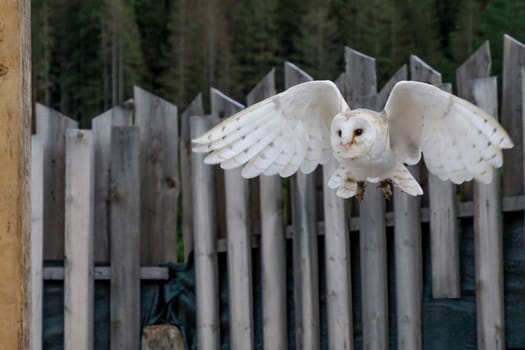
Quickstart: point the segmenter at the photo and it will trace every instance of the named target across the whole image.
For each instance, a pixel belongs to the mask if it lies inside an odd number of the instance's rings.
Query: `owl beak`
[[[352,146],[355,142],[355,135],[354,135],[349,143],[347,143],[347,146]]]

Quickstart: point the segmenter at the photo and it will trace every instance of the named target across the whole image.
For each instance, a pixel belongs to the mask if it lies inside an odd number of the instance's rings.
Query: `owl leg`
[[[381,181],[378,187],[383,192],[385,199],[389,200],[392,196],[393,195],[392,188],[392,180],[390,179],[386,179]]]
[[[363,199],[366,187],[366,182],[364,181],[357,181],[357,189],[355,197],[359,199],[361,202]]]

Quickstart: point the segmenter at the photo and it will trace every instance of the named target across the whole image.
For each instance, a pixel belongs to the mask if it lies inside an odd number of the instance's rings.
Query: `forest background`
[[[297,64],[316,79],[335,79],[343,69],[343,47],[348,46],[376,58],[379,87],[403,64],[407,62],[410,54],[416,54],[443,74],[444,81],[455,81],[455,69],[486,40],[490,40],[493,58],[493,74],[499,75],[501,69],[503,32],[521,41],[525,41],[525,0],[214,0],[32,0],[33,95],[36,100],[81,121],[81,126],[89,126],[90,119],[130,97],[133,85],[138,85],[174,103],[182,110],[200,92],[206,95],[211,85],[239,100],[273,67],[277,68],[278,88],[282,88],[282,64],[286,59]]]

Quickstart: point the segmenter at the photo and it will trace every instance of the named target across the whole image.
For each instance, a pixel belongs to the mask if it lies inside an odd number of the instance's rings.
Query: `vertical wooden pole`
[[[93,349],[94,326],[93,321],[94,304],[93,255],[93,221],[94,165],[94,155],[91,131],[70,129],[66,131],[65,192],[65,247],[64,308],[64,350],[76,349],[83,350],[89,350]]]
[[[503,267],[503,238],[500,193],[500,179],[499,172],[495,170],[493,181],[489,184],[476,183],[474,194],[474,205],[475,209],[474,216],[475,240],[476,270],[477,344],[477,348],[481,350],[505,350],[505,333]],[[476,104],[493,116],[497,115],[498,102],[497,91],[497,79],[493,77],[473,80],[471,85],[473,100]]]
[[[315,194],[315,174],[306,175],[299,170],[292,178],[291,182],[292,204],[292,217],[294,233],[293,241],[294,281],[294,291],[296,322],[296,349],[320,349],[319,298],[318,254]],[[288,88],[294,85],[314,79],[292,63],[285,62],[285,87]]]
[[[0,255],[2,260],[0,270],[0,349],[16,349],[29,348],[31,343],[29,332],[31,328],[30,285],[30,201],[29,197],[30,165],[31,76],[30,39],[30,0],[1,0],[0,6],[0,162]]]
[[[111,132],[111,208],[110,227],[111,237],[110,241],[111,253],[111,349],[121,349],[138,350],[140,346],[140,300],[140,191],[136,191],[140,184],[139,130],[135,127],[112,127]]]

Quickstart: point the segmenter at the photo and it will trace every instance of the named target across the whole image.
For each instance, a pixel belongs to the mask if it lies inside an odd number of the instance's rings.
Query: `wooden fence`
[[[229,341],[232,349],[254,349],[255,319],[261,316],[264,349],[286,349],[290,343],[288,325],[292,323],[296,349],[319,349],[321,345],[320,275],[325,282],[328,348],[333,349],[354,349],[353,308],[361,309],[363,349],[387,349],[389,345],[389,302],[396,305],[397,349],[423,349],[422,318],[423,280],[422,223],[430,226],[432,289],[433,298],[460,298],[460,272],[458,218],[473,218],[475,225],[477,324],[477,349],[505,349],[505,336],[503,278],[502,216],[503,212],[520,212],[524,209],[522,116],[525,87],[525,46],[505,35],[502,86],[501,120],[517,146],[506,153],[503,171],[490,185],[467,184],[456,186],[430,175],[422,165],[409,169],[421,182],[426,195],[414,199],[396,190],[392,201],[386,203],[379,191],[369,188],[362,203],[340,200],[324,183],[336,166],[331,162],[310,175],[298,174],[288,179],[262,176],[253,180],[243,180],[238,169],[226,171],[203,164],[204,155],[192,153],[190,140],[244,107],[214,88],[210,89],[210,115],[205,115],[200,94],[178,118],[177,107],[136,87],[132,99],[94,119],[91,130],[78,130],[76,122],[42,105],[36,105],[36,133],[33,137],[32,180],[34,306],[37,317],[33,331],[35,348],[41,348],[42,280],[64,280],[65,349],[92,349],[93,327],[93,279],[111,279],[111,349],[138,349],[140,345],[140,280],[168,280],[168,269],[158,265],[177,260],[177,228],[181,226],[185,260],[194,252],[197,309],[196,324],[198,349],[219,349],[225,334],[220,334],[219,283],[226,277],[219,273],[218,253],[226,252],[229,305]],[[374,58],[345,47],[345,70],[336,81],[352,108],[381,109],[396,81],[407,79],[428,82],[450,91],[451,83],[443,83],[440,74],[415,55],[408,64],[400,68],[383,88],[378,91]],[[457,71],[457,94],[497,116],[498,112],[498,81],[490,75],[490,44],[484,43]],[[245,97],[248,106],[276,93],[274,69]],[[284,66],[285,88],[313,78],[288,61]],[[389,300],[387,256],[393,253],[395,264],[395,300]],[[387,227],[393,227],[393,252],[387,252]],[[352,290],[361,289],[361,305],[353,305]],[[286,240],[292,240],[292,259],[287,258]],[[288,280],[286,264],[292,261],[293,281]],[[47,262],[64,260],[64,267],[51,267]],[[260,282],[253,277],[254,266],[260,266]],[[180,194],[182,206],[182,223],[177,222]],[[352,276],[354,261],[359,261],[358,276]],[[293,283],[293,298],[286,292],[289,283]],[[323,252],[318,246],[319,237],[324,236]],[[293,303],[293,321],[286,310]],[[351,250],[360,256],[352,258]]]

